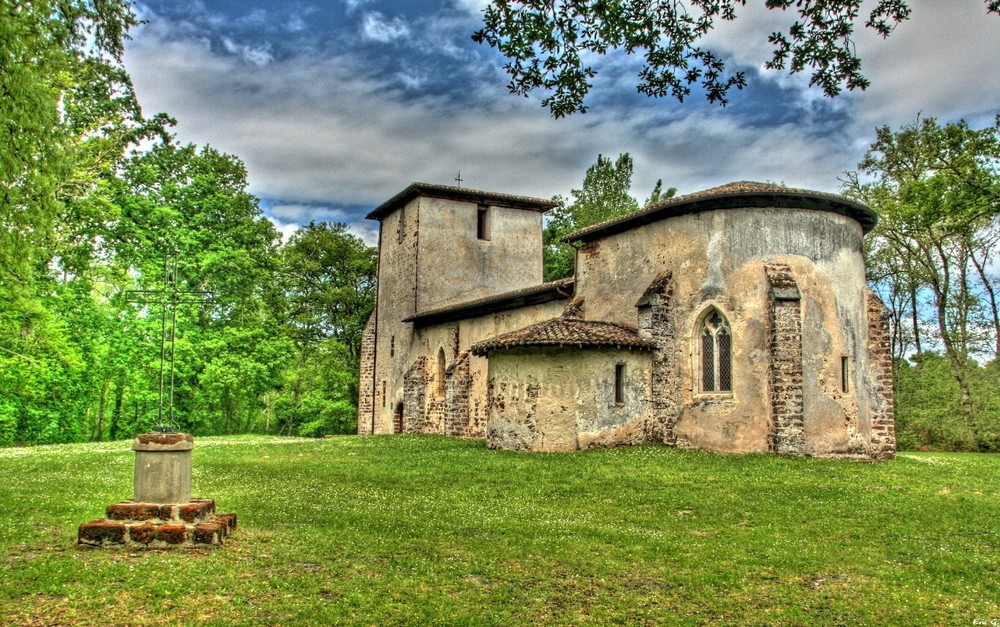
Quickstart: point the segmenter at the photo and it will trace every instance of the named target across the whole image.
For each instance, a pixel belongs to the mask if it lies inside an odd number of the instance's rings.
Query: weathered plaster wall
[[[763,262],[787,264],[801,291],[802,385],[804,453],[819,455],[863,452],[870,438],[869,394],[855,386],[846,394],[841,389],[841,358],[847,356],[855,378],[868,367],[861,227],[854,219],[827,212],[778,208],[745,210],[726,209],[669,218],[585,245],[577,255],[577,295],[586,299],[586,318],[636,325],[635,303],[660,272],[671,269],[674,283],[672,307],[678,338],[690,338],[701,313],[712,304],[727,316],[733,331],[733,390],[731,394],[699,394],[697,389],[698,347],[694,339],[679,341],[677,365],[681,409],[675,431],[677,445],[735,452],[768,450],[772,416],[769,362],[769,322],[773,314]]]
[[[479,240],[477,231],[478,204],[431,198],[420,198],[421,224],[419,238],[417,312],[432,308],[538,285],[542,282],[541,212],[531,210],[492,206],[487,209],[489,240]]]
[[[645,441],[644,417],[647,404],[652,360],[650,352],[565,348],[534,348],[492,352],[489,361],[487,441],[489,447],[506,450],[569,451],[604,445],[637,444]],[[625,364],[623,403],[615,404],[615,364]]]
[[[420,196],[381,219],[379,248],[380,254],[374,346],[373,388],[374,433],[393,433],[393,411],[400,402],[406,404],[405,382],[407,373],[417,359],[424,356],[429,374],[433,377],[438,348],[444,346],[448,367],[475,341],[485,338],[478,332],[505,332],[539,320],[529,312],[506,312],[472,321],[473,333],[465,333],[459,342],[457,322],[420,329],[402,320],[421,311],[541,284],[542,274],[540,212],[500,206],[489,206],[489,240],[477,239],[478,204]],[[469,357],[471,413],[462,435],[485,436],[485,358]],[[405,429],[426,432],[445,432],[449,412],[446,400],[429,393],[421,398],[425,406],[418,411],[407,406]],[[420,426],[409,424],[419,416]],[[371,415],[366,432],[370,432]]]
[[[561,313],[565,303],[564,299],[548,303],[528,306],[454,322],[425,326],[417,329],[412,355],[426,355],[433,365],[438,349],[443,347],[446,357],[446,368],[458,367],[458,361],[464,359],[467,363],[456,369],[447,378],[449,386],[454,376],[467,376],[468,395],[465,400],[466,406],[465,423],[459,427],[456,408],[445,406],[446,415],[451,412],[451,426],[440,431],[470,437],[486,437],[488,359],[467,353],[472,344],[544,320],[556,317]],[[456,391],[455,402],[462,402]]]

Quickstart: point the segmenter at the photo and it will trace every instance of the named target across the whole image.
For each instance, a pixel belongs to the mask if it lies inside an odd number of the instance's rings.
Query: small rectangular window
[[[395,340],[394,336],[391,336],[390,341],[390,357],[393,357],[395,352],[395,344],[394,340]]]
[[[477,236],[479,240],[490,240],[489,223],[489,207],[486,205],[479,205],[477,213]]]
[[[386,381],[382,379],[381,404],[384,409],[386,405]]]
[[[405,228],[404,224],[405,220],[404,208],[400,208],[399,213],[399,218],[397,224],[397,243],[402,243],[404,238]]]
[[[850,361],[848,356],[842,356],[841,361],[842,392],[846,393],[850,392]]]
[[[615,404],[619,405],[624,403],[624,386],[625,364],[615,364],[615,386],[614,390],[615,400]]]

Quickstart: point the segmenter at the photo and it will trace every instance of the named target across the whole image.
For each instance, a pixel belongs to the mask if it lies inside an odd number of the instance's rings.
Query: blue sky
[[[1000,110],[1000,21],[979,0],[912,0],[913,16],[886,41],[862,32],[855,41],[872,88],[830,100],[807,86],[807,78],[762,70],[769,53],[767,34],[791,18],[753,3],[738,13],[740,18],[711,34],[710,45],[746,71],[751,85],[722,108],[693,96],[683,103],[635,94],[636,62],[620,54],[599,61],[587,114],[555,120],[540,105],[543,93],[527,98],[509,95],[501,58],[469,37],[479,27],[485,0],[303,0],[292,2],[273,0],[145,0],[136,7],[147,24],[134,30],[124,58],[146,114],[165,111],[178,119],[178,140],[210,145],[242,158],[248,167],[251,192],[260,197],[265,212],[285,235],[309,220],[342,221],[374,245],[378,224],[362,219],[367,212],[414,181],[453,185],[460,170],[466,187],[545,197],[570,193],[599,154],[631,153],[635,162],[633,195],[644,200],[658,178],[686,193],[737,180],[780,181],[792,186],[836,193],[842,173],[855,167],[880,125],[901,126],[922,116],[983,126],[990,123]]]

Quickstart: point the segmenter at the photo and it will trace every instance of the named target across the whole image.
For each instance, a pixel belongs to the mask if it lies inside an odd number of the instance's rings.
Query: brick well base
[[[78,531],[78,544],[94,546],[128,546],[138,548],[165,548],[189,545],[215,546],[222,545],[226,537],[236,529],[237,518],[235,513],[215,514],[215,500],[195,498],[190,503],[172,504],[144,503],[127,500],[107,506],[105,518],[82,524]]]

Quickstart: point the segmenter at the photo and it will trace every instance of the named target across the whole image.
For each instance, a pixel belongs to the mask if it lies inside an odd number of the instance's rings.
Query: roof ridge
[[[565,236],[562,241],[569,242],[583,239],[587,236],[607,229],[616,225],[626,225],[634,220],[643,223],[656,221],[673,215],[656,216],[668,212],[670,208],[702,202],[718,201],[743,195],[750,197],[767,194],[794,196],[812,200],[814,204],[831,203],[838,205],[838,209],[827,209],[853,218],[861,224],[864,232],[868,232],[877,223],[877,216],[871,209],[859,203],[839,195],[806,189],[789,187],[783,184],[765,183],[744,180],[727,183],[703,190],[665,199],[628,214],[622,215],[580,229]],[[626,226],[613,232],[618,232],[632,228]]]
[[[455,197],[466,198],[474,198],[506,202],[511,206],[543,212],[555,207],[558,203],[553,200],[543,198],[448,185],[419,182],[415,181],[410,183],[407,187],[368,213],[366,218],[379,220],[392,212],[398,206],[408,202],[411,198],[422,195],[431,196],[439,195],[443,198]]]

